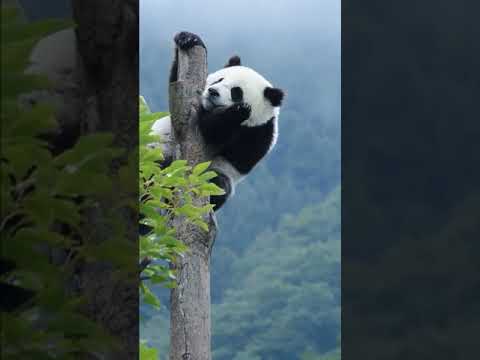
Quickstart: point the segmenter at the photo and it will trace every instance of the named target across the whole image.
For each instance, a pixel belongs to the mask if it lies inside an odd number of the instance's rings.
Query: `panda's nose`
[[[218,97],[220,95],[218,91],[213,88],[209,88],[208,91],[209,95],[213,97]]]

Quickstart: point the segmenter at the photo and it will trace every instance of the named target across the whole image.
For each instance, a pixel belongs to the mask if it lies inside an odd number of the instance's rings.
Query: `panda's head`
[[[201,99],[203,108],[208,112],[216,107],[227,107],[240,102],[249,104],[251,108],[251,113],[250,118],[243,123],[248,126],[256,126],[267,122],[273,117],[278,117],[280,108],[284,95],[282,90],[274,87],[262,76],[250,68],[246,67],[240,65],[240,59],[236,56],[230,59],[226,67],[209,75],[206,82],[206,86]]]

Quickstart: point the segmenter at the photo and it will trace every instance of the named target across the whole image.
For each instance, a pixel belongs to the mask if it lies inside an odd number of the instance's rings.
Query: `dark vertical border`
[[[471,1],[417,1],[389,2],[342,0],[342,324],[342,355],[345,359],[458,359],[479,357],[477,341],[480,288],[478,280],[480,192],[480,116],[479,107],[480,85],[478,68],[480,51],[478,18],[479,4]]]
[[[9,68],[15,69],[13,56],[29,56],[11,48],[23,49],[22,36],[29,41],[36,38],[35,30],[43,31],[48,27],[57,26],[56,30],[40,40],[30,54],[33,65],[26,63],[37,74],[48,79],[49,85],[32,93],[26,84],[20,83],[25,92],[20,99],[19,116],[6,119],[2,108],[2,130],[27,137],[48,120],[46,111],[34,110],[50,104],[58,124],[54,131],[42,133],[38,138],[46,141],[53,157],[40,153],[43,162],[36,162],[23,179],[14,177],[20,173],[2,178],[2,195],[16,191],[15,185],[26,179],[34,183],[25,192],[2,203],[2,243],[0,283],[2,324],[1,359],[30,358],[34,359],[73,358],[137,359],[139,346],[138,259],[138,103],[139,96],[138,59],[139,18],[138,1],[122,0],[109,1],[67,0],[44,1],[12,0],[1,3],[23,7],[18,25],[2,28],[2,40],[7,39],[12,55],[7,60]],[[26,209],[24,219],[30,220],[22,225],[22,219],[3,223],[4,217],[15,200],[22,204],[32,204],[36,209]],[[15,153],[3,142],[1,159],[2,169],[16,168],[16,154],[23,150],[17,147]],[[38,171],[39,164],[44,164],[61,178],[51,177],[51,187],[45,179],[51,173]],[[35,158],[33,140],[23,152],[25,158]],[[22,76],[21,69],[19,74],[2,74],[2,90],[12,76]],[[7,98],[2,95],[2,102],[14,108],[15,97]],[[52,19],[69,21],[67,25],[60,26]],[[35,277],[36,266],[46,272]],[[25,200],[29,192],[35,201]],[[19,239],[24,241],[23,248],[18,246]],[[11,125],[16,121],[21,122],[17,127]],[[32,236],[17,236],[23,232]],[[19,33],[5,33],[11,29]],[[22,135],[17,128],[25,129]],[[40,227],[43,232],[35,234]]]

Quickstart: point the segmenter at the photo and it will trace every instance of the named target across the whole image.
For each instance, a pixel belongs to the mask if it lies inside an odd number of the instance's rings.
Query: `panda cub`
[[[275,145],[278,134],[278,117],[284,94],[282,90],[274,87],[262,76],[252,69],[241,65],[241,59],[237,56],[232,56],[225,67],[209,75],[206,81],[206,86],[201,96],[201,105],[198,118],[198,126],[206,144],[212,156],[210,168],[219,175],[211,181],[224,190],[226,194],[211,197],[211,203],[215,205],[214,210],[220,209],[228,198],[234,193],[235,187]],[[160,135],[163,140],[163,148],[166,158],[172,157],[171,137],[172,131],[170,118],[166,117],[156,121],[152,128],[152,134]],[[175,38],[176,45],[184,51],[195,46],[204,46],[202,41],[197,35],[186,32],[181,32]],[[175,58],[169,82],[175,82],[177,78],[177,58]]]

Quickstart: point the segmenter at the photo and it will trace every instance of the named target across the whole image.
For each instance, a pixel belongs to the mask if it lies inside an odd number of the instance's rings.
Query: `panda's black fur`
[[[215,210],[220,209],[235,190],[235,185],[251,171],[255,166],[275,145],[277,136],[279,108],[284,97],[284,93],[281,89],[273,87],[267,80],[250,68],[242,66],[240,57],[232,56],[227,63],[224,68],[209,75],[205,89],[201,97],[201,106],[198,118],[199,129],[207,145],[211,148],[213,155],[211,168],[219,175],[211,181],[224,189],[225,195],[211,196],[211,201],[215,206]],[[175,42],[177,47],[183,50],[187,50],[195,46],[205,46],[202,41],[197,35],[186,32],[181,32],[175,36]],[[153,132],[162,136],[171,136],[171,129],[170,118],[161,118],[158,126],[153,128]],[[170,82],[176,82],[178,68],[177,63],[178,51],[176,55],[171,69]],[[170,149],[164,146],[164,150],[168,159]]]

